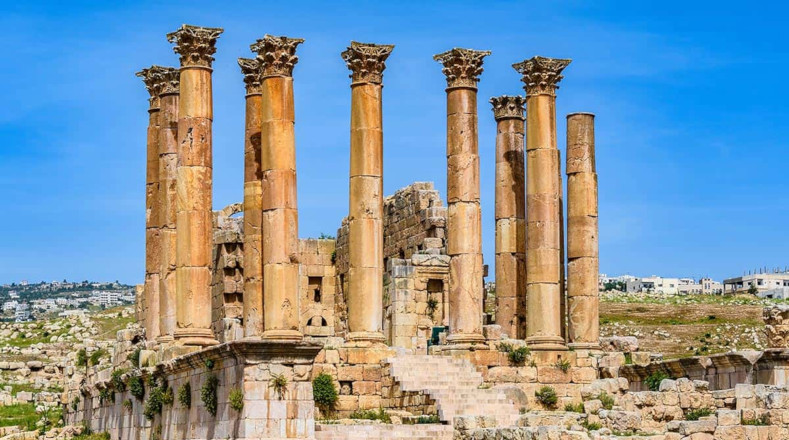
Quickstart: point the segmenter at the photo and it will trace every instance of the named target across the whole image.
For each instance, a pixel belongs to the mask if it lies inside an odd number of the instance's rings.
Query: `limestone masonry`
[[[764,310],[772,350],[665,361],[659,355],[640,352],[634,338],[600,338],[598,302],[598,190],[595,157],[594,114],[577,112],[567,116],[566,149],[567,197],[565,202],[556,119],[557,91],[571,60],[536,56],[514,64],[526,95],[490,97],[496,128],[495,177],[495,303],[487,312],[483,254],[477,86],[490,51],[455,48],[433,56],[446,80],[446,203],[430,182],[416,182],[386,197],[383,193],[383,88],[385,67],[394,45],[353,42],[340,54],[350,75],[349,192],[348,216],[337,227],[337,238],[299,239],[293,71],[303,39],[266,35],[249,46],[255,57],[237,59],[245,89],[243,202],[212,212],[212,64],[222,29],[184,25],[167,36],[179,58],[179,67],[152,66],[138,72],[150,94],[147,148],[144,285],[136,307],[141,328],[121,330],[111,351],[111,363],[70,371],[63,398],[67,423],[109,433],[111,440],[302,439],[602,439],[635,436],[657,440],[789,439],[789,323],[789,310],[782,305]]]

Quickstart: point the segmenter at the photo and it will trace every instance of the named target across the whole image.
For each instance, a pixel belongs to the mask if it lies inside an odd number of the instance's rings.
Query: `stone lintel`
[[[210,359],[214,360],[233,357],[238,360],[240,364],[252,364],[264,362],[279,364],[312,364],[314,359],[323,347],[322,345],[308,342],[269,341],[247,340],[239,340],[213,346],[191,353],[176,357],[166,362],[158,364],[156,368],[172,373],[194,369],[205,368],[205,361]]]
[[[246,88],[246,94],[261,94],[261,68],[260,63],[257,59],[245,58],[238,58],[238,61]]]
[[[381,84],[383,73],[386,67],[385,62],[395,45],[383,45],[368,43],[363,43],[352,41],[350,46],[341,55],[347,66],[353,73],[349,76],[352,80],[352,84],[366,83],[375,84]]]
[[[434,55],[433,59],[443,64],[442,73],[445,74],[448,88],[464,87],[476,89],[477,83],[482,72],[483,58],[491,54],[491,51],[487,51],[459,48],[454,48],[448,51]]]
[[[294,68],[298,61],[298,57],[295,53],[298,45],[304,42],[304,39],[281,36],[274,36],[266,34],[263,38],[259,39],[249,47],[252,51],[257,53],[257,59],[260,64],[261,72],[261,80],[270,77],[291,77]]]
[[[524,88],[529,96],[542,94],[555,95],[555,90],[558,89],[558,84],[563,78],[562,71],[573,61],[569,59],[550,58],[539,56],[534,57],[512,65],[514,69],[522,75],[521,81],[525,84]]]
[[[507,119],[524,119],[524,106],[526,101],[525,97],[519,95],[515,96],[502,95],[497,97],[491,97],[490,101],[494,113],[494,117],[496,121]]]
[[[167,40],[171,43],[175,44],[174,50],[180,57],[180,62],[182,67],[203,67],[210,68],[214,59],[212,55],[216,52],[215,44],[223,30],[222,28],[201,27],[197,26],[184,24],[182,27],[175,31],[167,34]]]

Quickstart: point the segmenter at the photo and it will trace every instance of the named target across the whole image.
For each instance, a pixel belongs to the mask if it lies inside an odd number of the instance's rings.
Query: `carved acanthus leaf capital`
[[[454,48],[443,53],[435,55],[433,59],[443,64],[442,72],[446,77],[448,88],[459,87],[465,87],[476,88],[476,85],[479,80],[479,76],[483,71],[482,65],[484,57],[490,55],[491,51],[483,51],[459,48]]]
[[[529,96],[542,94],[555,95],[555,90],[558,89],[558,83],[564,78],[561,74],[564,69],[571,63],[571,59],[559,59],[536,56],[530,59],[526,60],[519,63],[513,64],[513,68],[522,75],[521,81],[525,84],[524,88]]]
[[[494,117],[497,121],[504,119],[524,119],[524,105],[526,101],[525,97],[521,96],[515,96],[501,95],[503,96],[493,97],[490,100],[494,113]]]
[[[145,68],[135,74],[138,77],[142,78],[145,86],[150,95],[149,102],[151,108],[159,108],[159,96],[163,88],[164,82],[163,72],[168,68],[160,66],[154,65],[148,68]]]
[[[180,71],[178,68],[170,67],[164,67],[161,72],[162,80],[162,87],[159,93],[160,97],[162,95],[176,94],[180,93]]]
[[[341,55],[347,66],[353,72],[350,76],[353,84],[362,83],[381,84],[383,73],[386,67],[385,62],[395,45],[383,45],[363,43],[352,41],[350,46]]]
[[[295,53],[298,45],[304,42],[304,39],[267,35],[250,46],[251,50],[257,53],[257,59],[260,65],[261,71],[261,80],[270,77],[291,77],[294,67],[298,61],[298,57]]]
[[[180,55],[180,62],[182,67],[189,67],[193,66],[206,67],[210,67],[214,59],[212,55],[216,52],[215,44],[223,30],[222,28],[212,28],[189,25],[184,24],[180,29],[166,35],[169,42],[175,44],[174,52]]]
[[[238,63],[241,69],[244,79],[247,94],[260,93],[261,91],[261,70],[259,61],[257,59],[243,58],[238,58]]]

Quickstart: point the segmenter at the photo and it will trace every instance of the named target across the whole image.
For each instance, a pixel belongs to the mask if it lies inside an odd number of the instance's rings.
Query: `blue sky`
[[[564,148],[564,116],[572,111],[596,112],[599,185],[601,272],[724,278],[754,267],[787,265],[789,198],[786,169],[789,157],[785,125],[789,115],[786,73],[789,62],[785,20],[789,6],[765,1],[751,9],[738,2],[495,2],[293,2],[107,2],[3,2],[0,8],[5,53],[0,62],[0,201],[5,212],[0,218],[0,282],[85,278],[140,283],[143,277],[145,146],[147,94],[134,72],[151,64],[176,65],[178,61],[164,35],[184,23],[224,27],[214,66],[214,209],[242,200],[244,86],[235,58],[250,55],[248,45],[265,33],[305,38],[295,72],[296,124],[300,234],[305,237],[334,232],[347,211],[350,80],[340,54],[351,40],[395,44],[384,78],[385,193],[389,194],[411,182],[429,180],[445,193],[445,80],[432,55],[455,46],[492,50],[479,84],[480,142],[485,259],[492,265],[494,248],[494,124],[487,97],[524,92],[511,64],[537,54],[574,59],[558,92],[557,113],[560,147]]]

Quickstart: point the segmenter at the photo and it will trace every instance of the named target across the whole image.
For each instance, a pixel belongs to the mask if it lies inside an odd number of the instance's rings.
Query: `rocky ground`
[[[749,295],[727,296],[690,295],[686,296],[666,296],[610,292],[603,295],[600,307],[601,336],[634,336],[638,338],[640,351],[663,353],[665,359],[711,354],[746,349],[764,349],[766,341],[762,319],[762,307],[770,302]]]

